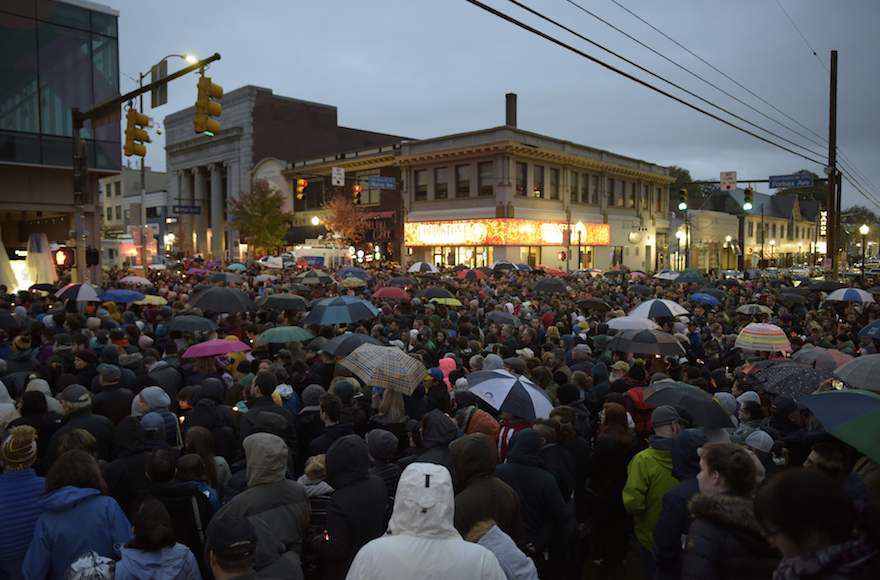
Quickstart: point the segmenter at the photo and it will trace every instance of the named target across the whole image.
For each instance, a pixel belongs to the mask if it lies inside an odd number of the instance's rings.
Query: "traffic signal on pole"
[[[197,87],[197,99],[195,107],[194,129],[196,133],[212,136],[220,131],[220,124],[218,120],[222,112],[222,106],[215,99],[220,99],[223,95],[223,87],[213,83],[210,77],[202,75],[199,79]]]
[[[296,179],[296,198],[300,200],[304,199],[304,190],[308,185],[308,181],[305,179]]]
[[[679,198],[678,209],[685,212],[688,208],[688,192],[686,188],[682,188],[679,192]]]
[[[73,248],[63,247],[53,251],[55,265],[62,270],[67,270],[71,268],[75,265],[75,253]]]
[[[750,211],[753,207],[753,189],[749,187],[744,190],[744,197],[743,210]]]
[[[359,184],[355,184],[353,187],[353,203],[358,205],[362,203],[361,202],[362,186]]]
[[[126,123],[124,152],[125,156],[138,155],[136,156],[144,157],[146,153],[146,146],[143,144],[151,141],[151,140],[145,128],[149,125],[150,120],[148,116],[141,113],[133,109],[129,109],[126,114]]]

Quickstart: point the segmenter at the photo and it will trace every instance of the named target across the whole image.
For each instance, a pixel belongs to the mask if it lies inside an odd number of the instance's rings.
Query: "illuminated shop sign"
[[[569,224],[561,222],[545,222],[523,219],[486,219],[433,222],[411,222],[405,224],[405,245],[412,246],[560,246],[564,244],[564,232],[569,228]],[[601,246],[610,245],[610,224],[571,224],[572,231],[571,242],[576,244],[580,232],[580,244],[587,246]]]
[[[828,215],[828,211],[821,211],[819,219],[819,230],[818,235],[821,237],[826,237],[827,235]]]

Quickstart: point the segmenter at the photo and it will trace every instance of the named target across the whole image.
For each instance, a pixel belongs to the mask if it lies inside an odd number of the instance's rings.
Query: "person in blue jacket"
[[[21,578],[21,565],[31,540],[35,524],[43,510],[41,498],[45,484],[45,479],[36,475],[32,466],[38,457],[36,429],[28,425],[23,425],[12,428],[0,447],[0,464],[4,470],[0,478],[0,506],[2,506],[3,523],[0,527],[0,578],[15,580]]]
[[[28,580],[64,580],[71,564],[80,556],[88,552],[111,558],[117,557],[116,545],[126,544],[132,537],[130,524],[117,502],[106,494],[106,485],[103,480],[97,462],[93,456],[81,450],[71,450],[60,456],[54,463],[47,476],[45,497],[42,502],[45,510],[37,521],[32,540],[25,556],[22,568],[22,576]]]

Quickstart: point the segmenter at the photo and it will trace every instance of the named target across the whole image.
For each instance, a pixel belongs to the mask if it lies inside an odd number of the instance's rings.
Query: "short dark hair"
[[[703,446],[701,452],[701,458],[712,471],[717,471],[723,478],[729,492],[736,495],[750,497],[757,483],[757,470],[754,460],[749,452],[741,445],[730,443],[711,443]]]
[[[162,483],[171,481],[175,475],[176,465],[175,454],[170,450],[160,449],[150,453],[147,457],[145,467],[146,474],[153,483]]]
[[[326,393],[321,396],[319,401],[320,409],[327,417],[330,421],[337,422],[340,420],[342,409],[342,403],[340,398],[334,394],[330,393]]]
[[[433,384],[429,387],[426,398],[426,412],[437,409],[446,414],[450,414],[452,407],[450,395],[445,383],[440,384]]]
[[[279,383],[276,376],[272,371],[259,371],[255,376],[254,381],[254,385],[264,397],[271,397],[275,389]]]
[[[158,551],[164,548],[174,546],[177,541],[170,514],[162,502],[155,498],[149,497],[143,501],[132,520],[134,538],[128,543],[126,547],[147,551]]]
[[[189,453],[180,457],[176,463],[176,471],[175,478],[179,481],[202,481],[206,480],[206,469],[202,457],[194,453]]]

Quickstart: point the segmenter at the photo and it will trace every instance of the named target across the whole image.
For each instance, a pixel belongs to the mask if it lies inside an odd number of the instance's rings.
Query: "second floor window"
[[[470,169],[470,165],[457,165],[455,168],[455,189],[456,197],[468,197],[470,194],[471,183],[470,185],[470,177],[471,173]]]
[[[516,175],[515,187],[516,195],[524,197],[528,195],[527,186],[527,164],[522,162],[517,162],[515,167]]]
[[[591,180],[595,177],[585,173],[581,175],[580,194],[580,198],[581,202],[586,203],[593,203],[591,196]]]
[[[748,223],[748,237],[753,239],[754,235],[754,222],[750,221]]]
[[[415,201],[427,200],[428,180],[427,170],[417,170],[414,172],[415,190]]]
[[[627,207],[632,208],[636,208],[636,186],[635,182],[630,182],[626,184],[628,187],[627,203]]]
[[[122,218],[122,207],[120,206],[116,206],[115,209],[115,216],[117,220],[123,219]]]
[[[494,161],[487,161],[478,163],[478,194],[481,196],[494,196],[494,184],[495,178],[494,165]]]
[[[657,187],[655,193],[655,207],[657,213],[662,213],[662,188]]]
[[[579,196],[579,173],[572,171],[570,174],[569,193],[571,202],[576,202],[580,201]]]
[[[616,185],[616,181],[610,177],[607,181],[607,204],[609,208],[615,206]]]
[[[550,171],[549,194],[550,199],[558,200],[560,196],[559,191],[560,170],[556,168],[551,168]]]
[[[448,171],[446,167],[434,168],[434,176],[435,180],[434,189],[434,198],[439,200],[440,199],[448,199]]]
[[[539,165],[534,165],[533,186],[533,193],[534,197],[541,198],[545,198],[545,190],[544,167]]]
[[[107,209],[106,207],[106,219],[108,220],[112,220],[113,218],[113,209],[112,207],[108,207]]]
[[[591,177],[590,200],[590,204],[595,205],[599,205],[600,175],[592,175]]]

